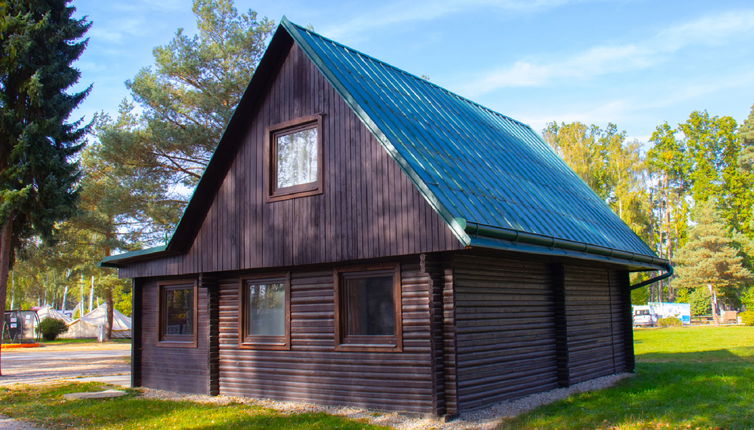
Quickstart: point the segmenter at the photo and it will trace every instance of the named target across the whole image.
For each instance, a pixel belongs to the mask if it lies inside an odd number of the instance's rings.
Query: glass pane
[[[345,335],[395,335],[395,316],[393,276],[386,276],[344,279],[342,292],[345,315]]]
[[[283,135],[278,135],[276,143],[277,149],[277,188],[281,188],[316,182],[318,170],[318,161],[317,128],[311,128]]]
[[[165,334],[172,335],[189,335],[193,334],[193,288],[181,288],[179,289],[169,289],[165,290],[166,318]]]
[[[247,335],[256,336],[285,336],[285,287],[283,283],[266,283],[262,284],[256,283],[247,283],[247,306],[246,331]]]

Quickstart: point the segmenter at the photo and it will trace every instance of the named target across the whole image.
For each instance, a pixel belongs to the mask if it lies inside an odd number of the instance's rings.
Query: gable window
[[[277,125],[269,129],[268,137],[269,191],[268,200],[272,201],[318,194],[322,192],[322,149],[321,123],[320,116],[310,116],[286,123]]]
[[[289,345],[289,309],[290,303],[289,282],[287,276],[260,279],[256,278],[242,279],[241,286],[241,322],[240,339],[242,346],[263,349],[287,349]]]
[[[349,269],[337,271],[335,275],[336,283],[335,293],[336,299],[336,350],[384,350],[399,351],[402,347],[400,276],[399,266],[384,266],[367,270],[359,269]]]
[[[159,323],[160,329],[159,340],[164,343],[177,344],[181,346],[196,346],[197,314],[197,290],[194,281],[176,281],[159,285],[160,301]]]

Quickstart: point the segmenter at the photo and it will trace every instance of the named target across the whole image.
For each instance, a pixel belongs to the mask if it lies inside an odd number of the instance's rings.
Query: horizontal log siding
[[[486,257],[459,256],[453,263],[453,278],[455,289],[455,310],[457,353],[458,400],[460,411],[482,407],[494,402],[518,397],[558,387],[552,295],[548,265],[542,262]]]
[[[614,342],[616,358],[616,362],[620,363],[622,359],[624,371],[630,372],[634,371],[635,364],[633,342],[633,324],[631,304],[630,281],[628,272],[618,270],[612,272],[612,276],[611,280],[614,293],[613,297],[614,339],[619,340]]]
[[[291,349],[287,351],[240,349],[238,342],[238,277],[220,280],[220,322],[219,326],[220,374],[220,393],[226,395],[301,401],[426,413],[433,413],[433,388],[430,329],[429,278],[421,272],[416,258],[414,263],[402,265],[403,352],[336,352],[334,338],[333,274],[331,269],[308,272],[295,271],[291,273]]]
[[[565,273],[566,308],[568,327],[568,344],[571,385],[590,379],[622,372],[626,370],[626,346],[624,306],[619,282],[615,282],[615,272],[607,269],[581,266],[566,266]]]
[[[198,342],[196,348],[189,348],[160,346],[158,341],[159,319],[159,290],[157,281],[144,282],[142,298],[142,329],[141,378],[142,386],[173,391],[204,394],[208,393],[209,372],[208,363],[208,298],[206,289],[198,288]]]
[[[121,277],[142,277],[314,264],[461,249],[461,245],[447,225],[425,200],[411,181],[298,47],[294,45],[269,90],[255,118],[249,118],[249,126],[244,138],[238,142],[238,151],[214,200],[205,202],[211,206],[191,248],[186,254],[127,266],[118,271]],[[322,121],[322,133],[324,149],[324,189],[323,194],[269,203],[265,202],[264,177],[268,172],[264,162],[265,127],[319,113],[325,114]]]

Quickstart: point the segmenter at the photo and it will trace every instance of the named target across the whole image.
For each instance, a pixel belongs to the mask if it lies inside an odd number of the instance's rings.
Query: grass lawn
[[[637,363],[635,377],[622,381],[612,388],[597,392],[580,394],[537,409],[514,419],[504,421],[501,428],[535,428],[539,429],[588,428],[646,429],[651,428],[692,428],[754,429],[754,327],[736,327],[702,327],[635,330],[634,334]]]
[[[98,343],[98,339],[57,339],[53,341],[47,341],[43,339],[39,341],[44,345],[52,345],[75,344],[81,344]],[[130,344],[132,339],[111,339],[108,343],[119,343]]]
[[[92,400],[63,400],[63,394],[73,392],[98,391],[112,387],[99,383],[78,383],[54,386],[28,386],[11,389],[0,388],[0,413],[34,423],[45,428],[56,429],[76,428],[81,429],[163,429],[170,428],[193,429],[323,429],[383,429],[366,423],[321,413],[283,414],[267,408],[241,404],[221,405],[196,403],[187,401],[171,401],[140,398],[137,390],[128,390],[129,394],[121,398]]]
[[[502,422],[500,428],[553,429],[602,429],[701,428],[754,429],[754,327],[699,327],[694,328],[646,329],[636,331],[637,375],[603,391],[577,395]],[[233,428],[268,429],[380,429],[365,422],[322,414],[283,414],[270,409],[244,404],[219,405],[145,399],[139,397],[138,390],[129,390],[129,396],[115,399],[64,401],[62,395],[69,392],[102,390],[109,387],[98,383],[80,383],[60,386],[29,386],[10,389],[0,387],[0,413],[30,421],[47,428],[83,428],[142,429],[159,428],[210,429]]]

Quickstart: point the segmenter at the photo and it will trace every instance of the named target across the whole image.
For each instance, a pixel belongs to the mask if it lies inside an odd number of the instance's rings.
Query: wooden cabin
[[[657,257],[530,127],[401,70],[282,19],[172,238],[165,246],[108,257],[101,265],[118,268],[120,276],[134,279],[132,385],[178,391],[311,402],[450,416],[486,405],[634,369],[629,292],[629,271],[668,270],[667,262]]]

